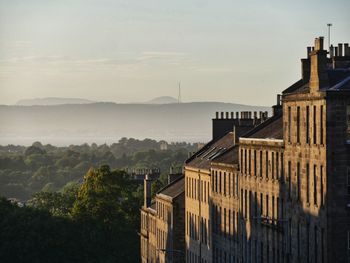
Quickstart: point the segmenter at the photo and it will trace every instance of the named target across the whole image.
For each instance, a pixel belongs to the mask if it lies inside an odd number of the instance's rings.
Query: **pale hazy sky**
[[[168,95],[177,97],[177,83],[181,80],[183,101],[220,101],[262,105],[269,105],[275,103],[275,95],[300,78],[300,59],[306,55],[306,46],[312,45],[315,37],[322,35],[327,36],[327,22],[333,22],[332,35],[333,43],[350,42],[350,0],[304,0],[282,1],[257,0],[253,1],[151,0],[0,0],[0,104],[14,104],[18,99],[41,97],[75,97],[102,101],[127,102],[146,101],[158,96]]]

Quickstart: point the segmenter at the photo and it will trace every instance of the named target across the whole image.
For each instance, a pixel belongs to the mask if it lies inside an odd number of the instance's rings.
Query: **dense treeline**
[[[117,170],[111,171],[108,166],[102,166],[95,170],[91,168],[84,177],[82,185],[73,185],[61,192],[42,192],[37,194],[22,208],[9,202],[4,198],[0,198],[0,262],[122,262],[131,263],[139,261],[139,238],[137,234],[139,223],[139,208],[142,202],[142,193],[123,171]]]
[[[28,200],[34,193],[42,191],[48,192],[63,191],[68,188],[73,184],[81,182],[84,175],[89,168],[107,164],[113,169],[140,168],[161,168],[163,181],[166,174],[170,166],[181,166],[188,155],[188,151],[194,151],[199,147],[195,144],[188,144],[184,143],[168,144],[166,150],[159,150],[164,143],[149,139],[141,140],[122,138],[119,142],[111,145],[98,145],[94,144],[72,145],[68,147],[57,147],[50,145],[43,145],[39,142],[35,142],[32,146],[28,147],[11,145],[5,146],[0,146],[0,195],[17,198],[21,200]]]

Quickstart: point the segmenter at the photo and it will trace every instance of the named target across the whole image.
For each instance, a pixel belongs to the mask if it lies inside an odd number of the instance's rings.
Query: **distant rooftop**
[[[281,113],[270,118],[266,121],[254,128],[250,131],[241,137],[248,138],[271,139],[283,139],[283,119]]]
[[[225,153],[226,153],[226,151],[234,146],[234,134],[233,132],[229,132],[224,136],[216,140],[212,140],[190,158],[186,161],[186,165],[195,168],[209,169],[210,165],[211,162],[216,158],[220,156]]]
[[[172,198],[174,198],[176,197],[185,191],[185,183],[184,176],[183,176],[179,178],[167,185],[159,191],[158,191],[157,195],[163,195],[168,196]]]

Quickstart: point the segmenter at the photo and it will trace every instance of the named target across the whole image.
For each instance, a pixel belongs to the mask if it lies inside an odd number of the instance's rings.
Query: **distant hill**
[[[193,103],[155,104],[127,104],[105,103],[77,104],[42,106],[10,106],[0,105],[0,144],[32,144],[33,140],[57,145],[78,144],[86,142],[107,143],[118,141],[121,137],[148,138],[170,141],[205,142],[211,138],[211,131],[212,119],[217,111],[270,111],[270,107],[263,107],[217,102],[191,102]]]
[[[170,96],[160,96],[162,97],[158,97],[151,100],[146,103],[148,104],[167,104],[178,103],[178,100]]]
[[[72,104],[83,104],[94,103],[94,101],[84,99],[76,98],[66,98],[52,97],[48,97],[46,98],[42,98],[26,99],[20,100],[15,104],[18,105],[26,106],[41,105],[53,105]]]

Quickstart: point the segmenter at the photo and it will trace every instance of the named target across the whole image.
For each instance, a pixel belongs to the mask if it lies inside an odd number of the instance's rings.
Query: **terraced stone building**
[[[185,225],[184,233],[186,262],[193,263],[241,263],[248,262],[259,263],[300,262],[311,263],[350,262],[350,49],[348,44],[340,44],[336,47],[331,46],[328,51],[323,48],[323,37],[315,38],[314,47],[307,47],[307,57],[301,60],[302,78],[283,91],[277,98],[277,103],[272,108],[272,115],[269,119],[266,113],[218,113],[213,120],[213,139],[200,150],[187,160],[184,167]]]

